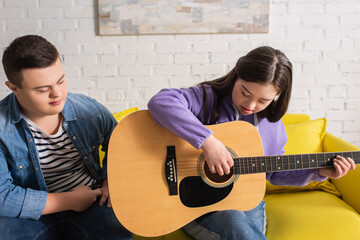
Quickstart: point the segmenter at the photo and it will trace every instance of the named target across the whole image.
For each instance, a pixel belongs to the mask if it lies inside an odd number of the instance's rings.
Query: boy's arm
[[[13,179],[9,170],[3,150],[0,145],[0,202],[1,200],[0,209],[0,216],[9,217],[16,217],[26,219],[38,220],[42,215],[59,212],[67,210],[82,211],[86,209],[95,201],[97,197],[101,195],[101,190],[99,189],[91,190],[91,188],[85,186],[81,186],[70,192],[60,193],[48,193],[45,191],[37,190],[29,188],[24,188],[13,183]]]
[[[97,197],[101,195],[101,189],[96,189],[92,190],[91,188],[85,186],[81,186],[70,192],[56,193],[49,193],[47,199],[45,207],[41,215],[43,215],[60,212],[68,210],[79,211],[84,211],[94,203]]]
[[[1,200],[0,209],[0,216],[9,217],[17,217],[27,219],[31,219],[35,220],[39,219],[45,206],[48,193],[46,191],[36,190],[28,188],[24,188],[20,186],[14,184],[2,146],[0,144],[0,202]]]

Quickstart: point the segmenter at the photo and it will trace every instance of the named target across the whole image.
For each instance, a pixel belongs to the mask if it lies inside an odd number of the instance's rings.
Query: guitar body
[[[216,211],[234,209],[246,211],[256,207],[263,198],[265,191],[265,173],[238,175],[236,178],[233,172],[223,182],[213,181],[211,177],[207,178],[202,151],[196,149],[189,144],[166,129],[156,124],[147,110],[142,110],[131,114],[118,123],[111,137],[108,152],[108,178],[111,201],[115,214],[122,225],[135,234],[148,237],[164,235],[180,228],[195,219],[209,212]],[[238,121],[208,126],[214,132],[214,136],[227,146],[232,154],[239,157],[246,156],[263,156],[263,151],[260,136],[255,128],[247,122]],[[169,188],[165,174],[165,161],[167,157],[167,146],[175,146],[176,164],[175,168],[178,193],[170,196]]]

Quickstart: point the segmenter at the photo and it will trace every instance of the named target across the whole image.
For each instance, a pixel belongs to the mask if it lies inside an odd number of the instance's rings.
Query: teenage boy
[[[15,39],[4,51],[2,62],[8,80],[5,84],[12,92],[0,102],[0,239],[56,239],[64,237],[68,239],[133,239],[132,235],[118,221],[111,207],[107,181],[107,167],[106,154],[101,168],[99,162],[99,145],[106,152],[110,136],[117,123],[109,111],[95,100],[83,95],[68,93],[66,79],[58,51],[52,44],[42,37],[34,35],[28,35]]]

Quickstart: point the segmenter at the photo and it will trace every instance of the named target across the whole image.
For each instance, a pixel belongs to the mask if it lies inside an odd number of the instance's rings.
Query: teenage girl
[[[267,46],[263,46],[252,50],[246,55],[238,59],[235,67],[226,75],[217,79],[200,83],[196,86],[185,89],[163,89],[149,101],[148,108],[154,120],[160,125],[166,128],[181,138],[187,141],[194,147],[203,151],[207,163],[211,172],[221,175],[230,173],[230,169],[234,164],[231,155],[222,143],[213,136],[213,132],[204,125],[241,120],[253,124],[258,130],[262,140],[264,155],[280,155],[285,153],[284,147],[287,141],[285,129],[281,118],[287,110],[290,98],[292,85],[292,65],[288,58],[280,51]],[[265,204],[263,200],[257,207],[249,211],[242,211],[232,210],[209,213],[184,226],[184,230],[196,239],[266,239],[265,235],[266,225]],[[337,156],[334,160],[334,168],[329,168],[268,173],[266,175],[267,180],[276,185],[284,185],[303,186],[312,181],[324,181],[327,177],[338,178],[343,176],[350,170],[356,168],[353,159]]]

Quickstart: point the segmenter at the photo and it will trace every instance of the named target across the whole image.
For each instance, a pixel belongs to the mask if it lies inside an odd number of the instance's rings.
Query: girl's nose
[[[254,101],[250,101],[247,106],[248,110],[254,110],[256,106],[256,102]]]

